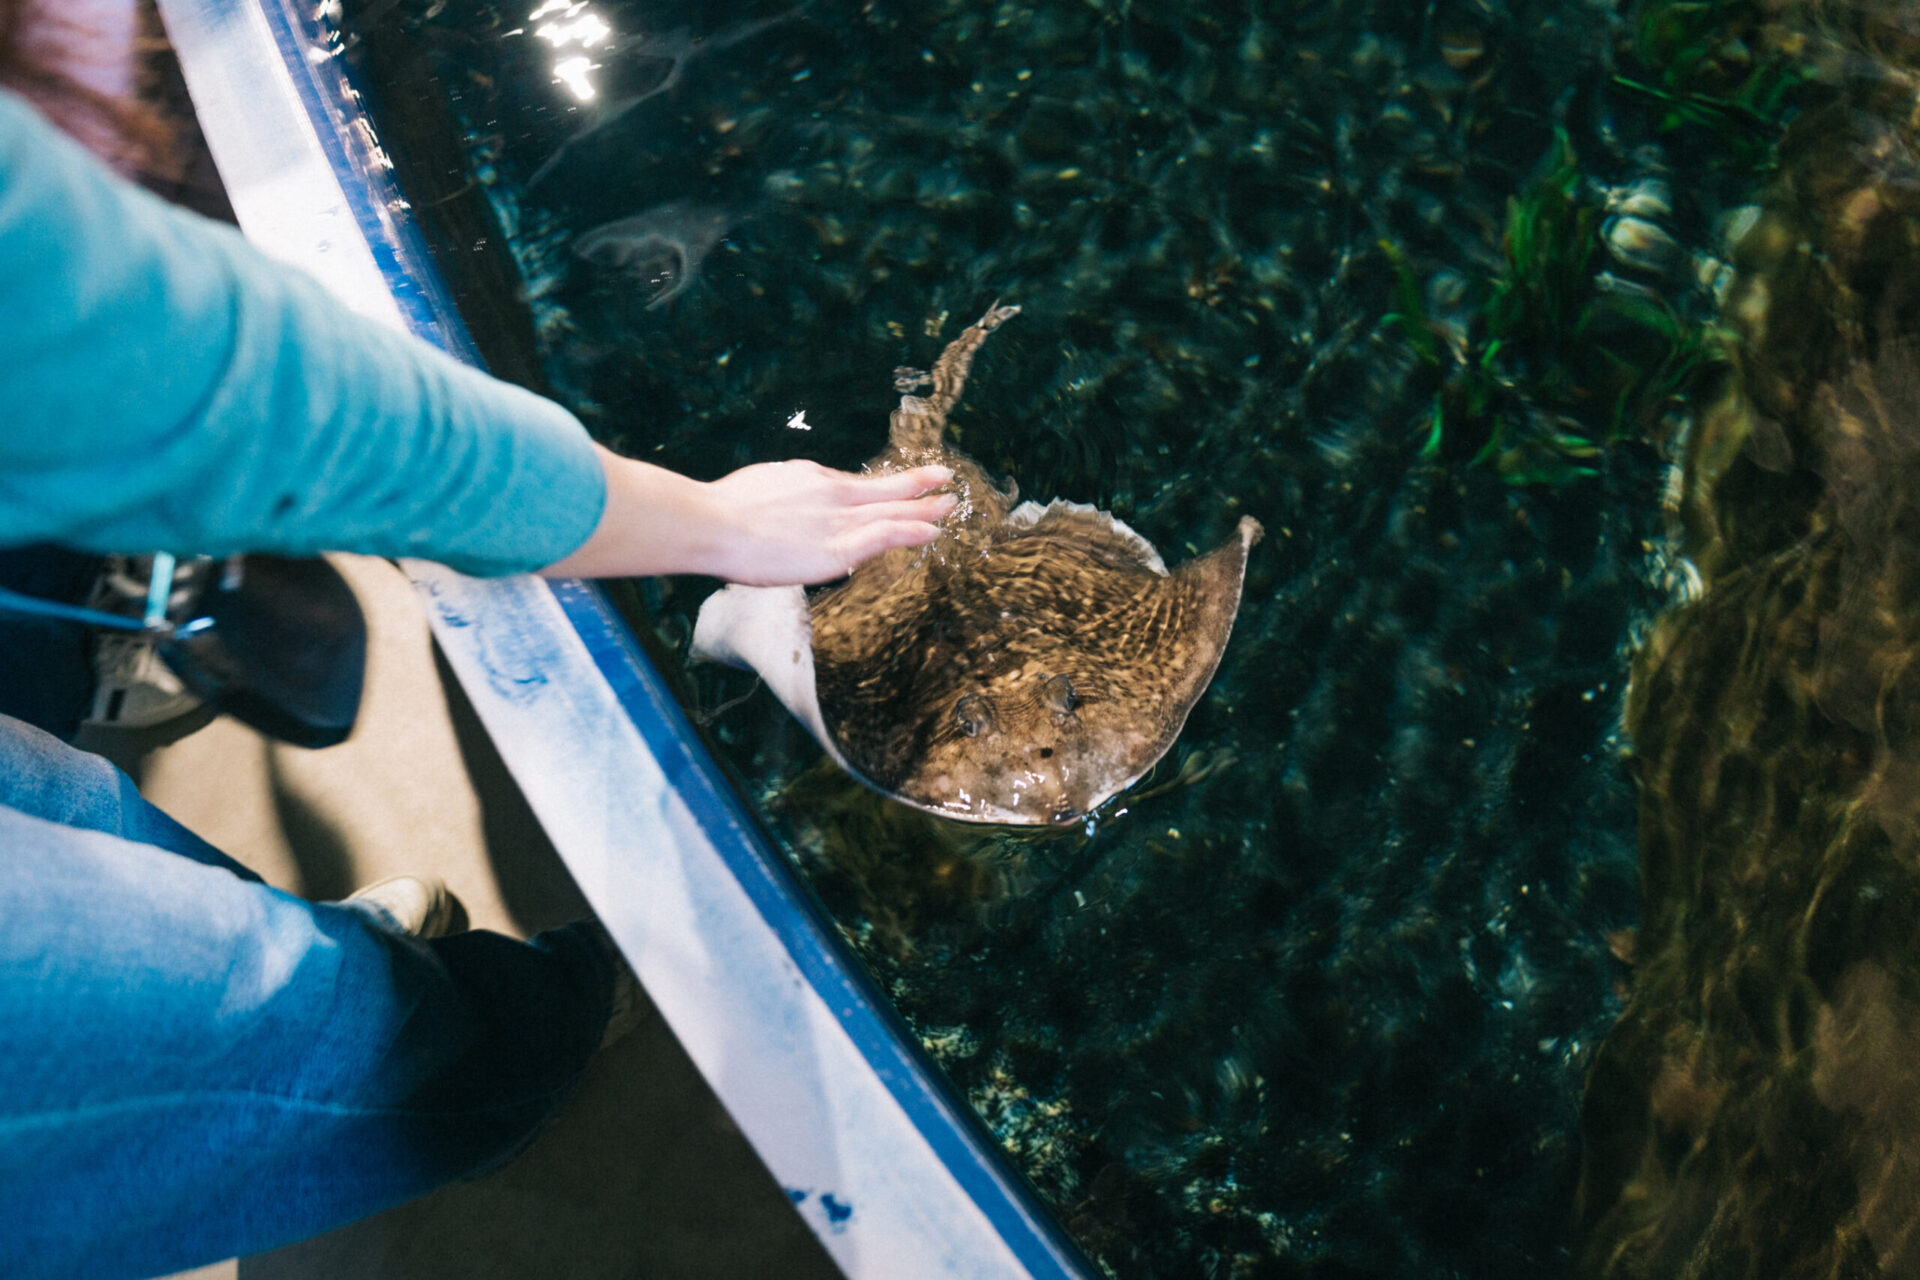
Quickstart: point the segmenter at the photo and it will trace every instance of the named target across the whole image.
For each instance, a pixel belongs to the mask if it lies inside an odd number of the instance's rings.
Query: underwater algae
[[[1920,449],[1920,152],[1911,117],[1917,62],[1908,9],[1874,4],[1789,11],[1808,66],[1831,88],[1827,101],[1786,128],[1770,188],[1736,249],[1726,313],[1741,334],[1739,373],[1701,413],[1675,497],[1682,542],[1703,580],[1697,598],[1661,620],[1636,661],[1627,719],[1639,792],[1645,902],[1628,1005],[1597,1056],[1585,1106],[1578,1274],[1609,1277],[1900,1276],[1920,1271],[1920,1241],[1913,1237],[1920,1089],[1912,1052],[1920,1022],[1920,782],[1913,658],[1920,649],[1920,524],[1914,488]]]
[[[1667,455],[1726,459],[1693,421],[1700,389],[1739,357],[1715,346],[1736,243],[1769,164],[1763,146],[1730,158],[1712,103],[1736,100],[1738,47],[1764,63],[1768,22],[1714,4],[1708,59],[1643,34],[1655,7],[1594,4],[821,3],[710,13],[689,4],[594,3],[616,42],[686,29],[679,59],[594,52],[607,109],[574,101],[524,12],[484,3],[400,2],[351,36],[349,57],[410,87],[370,96],[384,139],[458,129],[456,180],[401,159],[440,251],[465,307],[507,317],[480,338],[521,358],[609,444],[702,475],[793,453],[858,466],[891,399],[872,371],[909,363],[999,297],[1024,309],[995,340],[952,430],[988,473],[1098,504],[1177,558],[1221,543],[1244,515],[1266,526],[1223,665],[1163,763],[1083,828],[967,828],[888,802],[847,779],[746,676],[684,663],[702,583],[652,582],[617,592],[740,788],[929,1054],[1100,1270],[1114,1276],[1532,1276],[1572,1259],[1580,1099],[1595,1049],[1647,968],[1620,960],[1639,914],[1635,809],[1619,722],[1631,650],[1688,578],[1665,541]],[[1796,510],[1787,484],[1748,516],[1715,517],[1723,541],[1779,525]],[[724,230],[692,254],[661,228],[693,209],[724,210]],[[476,270],[505,249],[521,317]],[[628,261],[587,237],[631,218]]]

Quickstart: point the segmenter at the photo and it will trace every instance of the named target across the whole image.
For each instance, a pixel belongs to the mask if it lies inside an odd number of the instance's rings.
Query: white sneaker
[[[609,1017],[599,1046],[603,1050],[627,1036],[654,1016],[654,1008],[632,969],[602,924],[595,920],[582,921],[592,941],[610,963],[613,976]]]
[[[195,711],[203,705],[202,699],[188,691],[151,644],[140,637],[104,633],[97,637],[94,659],[96,686],[93,702],[85,718],[85,723],[120,728],[146,728],[163,724]]]
[[[96,689],[85,723],[120,728],[149,728],[181,717],[203,706],[201,698],[187,690],[144,635],[103,632],[96,637],[94,657]],[[151,557],[111,556],[87,599],[87,607],[136,617],[145,604]],[[176,573],[170,606],[184,607],[191,590],[190,570],[184,565]]]
[[[383,931],[426,939],[445,936],[463,922],[464,910],[457,898],[440,877],[400,875],[378,881],[361,888],[337,905],[360,914]]]

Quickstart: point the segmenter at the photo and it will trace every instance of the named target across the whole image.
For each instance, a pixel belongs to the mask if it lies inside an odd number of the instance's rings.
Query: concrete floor
[[[368,618],[370,638],[364,702],[354,735],[338,747],[316,752],[278,745],[223,717],[146,732],[93,731],[80,740],[131,772],[148,798],[280,887],[317,899],[339,898],[366,882],[403,871],[438,873],[463,900],[473,925],[521,936],[587,914],[584,903],[435,653],[411,587],[395,567],[381,560],[339,557]],[[601,1056],[564,1112],[526,1154],[485,1180],[449,1187],[417,1202],[278,1251],[188,1272],[195,1280],[572,1280],[834,1280],[839,1274],[696,1073],[670,1032],[655,1018]]]

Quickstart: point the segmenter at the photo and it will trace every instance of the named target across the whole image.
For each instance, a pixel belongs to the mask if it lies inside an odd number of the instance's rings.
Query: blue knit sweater
[[[224,554],[246,550],[298,555],[334,550],[430,558],[474,574],[538,569],[575,549],[593,529],[605,504],[604,478],[585,431],[566,410],[345,310],[309,278],[252,250],[234,230],[170,206],[111,173],[14,95],[0,91],[0,547],[48,540],[84,550]]]

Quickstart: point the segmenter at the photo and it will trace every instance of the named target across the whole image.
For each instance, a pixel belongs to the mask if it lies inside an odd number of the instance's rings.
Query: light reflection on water
[[[598,96],[590,74],[601,66],[585,51],[603,48],[611,43],[612,29],[589,5],[578,0],[545,0],[528,17],[535,36],[548,42],[557,52],[552,69],[554,80],[565,86],[578,101],[587,102]],[[564,50],[576,45],[584,52],[565,54]]]

